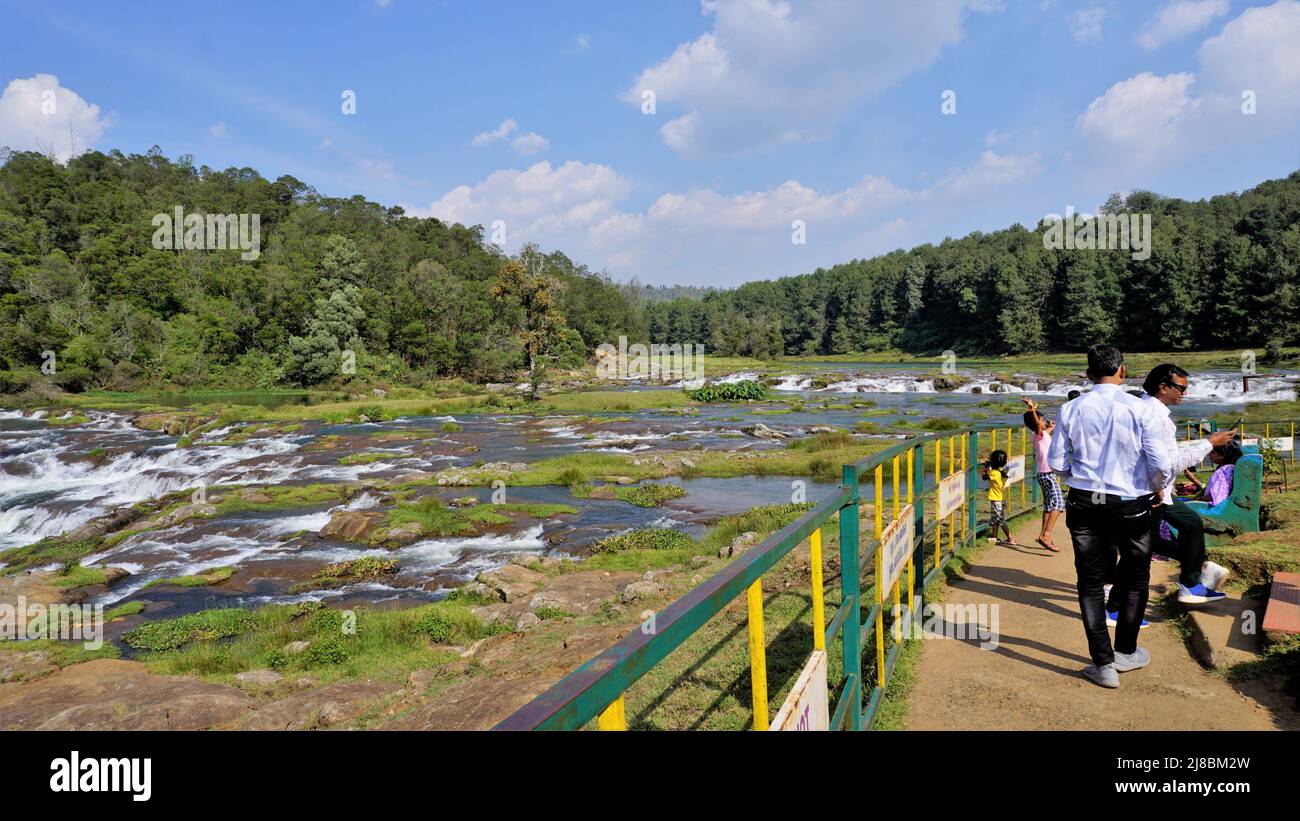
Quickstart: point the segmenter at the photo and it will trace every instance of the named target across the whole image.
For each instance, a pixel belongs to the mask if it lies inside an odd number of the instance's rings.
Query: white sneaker
[[[1226,579],[1230,573],[1229,569],[1210,561],[1204,562],[1201,578],[1202,585],[1208,589],[1217,591]]]

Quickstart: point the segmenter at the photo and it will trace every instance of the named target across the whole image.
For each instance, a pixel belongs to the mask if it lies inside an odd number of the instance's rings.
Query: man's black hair
[[[1097,379],[1114,376],[1124,364],[1124,358],[1122,352],[1110,345],[1100,344],[1089,348],[1087,355],[1087,372],[1093,379]]]
[[[1171,380],[1173,376],[1188,377],[1188,372],[1175,364],[1171,363],[1163,363],[1152,369],[1146,377],[1143,386],[1144,391],[1151,396],[1158,395],[1161,385],[1172,384]]]

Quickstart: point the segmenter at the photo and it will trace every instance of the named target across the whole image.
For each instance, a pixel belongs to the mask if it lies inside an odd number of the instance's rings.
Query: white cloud
[[[1189,93],[1195,77],[1189,73],[1172,74],[1162,77],[1146,72],[1112,85],[1102,96],[1094,100],[1077,122],[1083,134],[1145,156],[1170,150],[1178,140],[1181,120],[1195,104]]]
[[[519,133],[510,143],[512,148],[522,156],[531,156],[546,150],[550,144],[546,138],[535,132]],[[470,143],[474,146],[482,146],[509,139],[511,135],[518,131],[518,122],[512,118],[507,118],[500,123],[496,129],[476,134]]]
[[[1215,18],[1226,15],[1230,10],[1229,0],[1174,0],[1160,10],[1157,16],[1145,27],[1138,37],[1139,44],[1144,48],[1151,50],[1200,30],[1210,24]]]
[[[478,134],[472,139],[472,145],[477,146],[481,146],[506,139],[509,135],[517,129],[517,122],[513,119],[509,118],[502,121],[496,129]]]
[[[824,137],[827,128],[867,97],[934,63],[943,49],[963,38],[962,20],[968,8],[979,11],[997,10],[988,1],[938,0],[928,3],[873,2],[866,10],[858,3],[807,2],[797,4],[780,0],[706,0],[702,10],[713,17],[713,30],[677,47],[670,56],[643,70],[621,99],[640,108],[643,90],[654,91],[658,116],[670,116],[658,131],[666,144],[684,156],[717,155]]]
[[[1270,6],[1251,8],[1226,24],[1220,34],[1203,41],[1198,53],[1200,67],[1196,73],[1176,73],[1161,77],[1146,72],[1115,84],[1091,103],[1077,121],[1080,133],[1151,167],[1170,163],[1180,156],[1231,144],[1240,152],[1256,142],[1296,128],[1300,112],[1300,63],[1295,44],[1300,41],[1300,1],[1279,0]],[[1257,114],[1248,117],[1242,113],[1242,94],[1249,91],[1255,95]]]
[[[210,127],[209,131],[212,136],[219,139],[226,137],[229,130],[228,125],[223,121],[217,123]]]
[[[549,146],[549,141],[545,138],[535,132],[528,132],[517,137],[511,144],[512,148],[522,156],[530,156],[546,150]]]
[[[30,78],[11,80],[0,95],[0,146],[7,146],[15,150],[34,150],[52,154],[63,162],[93,147],[112,123],[111,115],[101,115],[100,106],[88,103],[74,92],[61,86],[56,76],[48,74],[38,74]]]
[[[1093,7],[1075,12],[1068,20],[1073,38],[1080,43],[1096,42],[1100,40],[1102,36],[1101,25],[1107,14],[1105,9],[1098,7]]]
[[[809,259],[790,250],[791,221],[802,219],[818,238],[820,252],[829,264],[863,253],[864,243],[875,250],[887,244],[892,248],[914,224],[898,212],[912,210],[924,216],[945,206],[962,207],[971,197],[988,195],[993,188],[1025,180],[1039,171],[1038,156],[1002,155],[986,150],[971,167],[955,169],[928,188],[909,189],[881,176],[867,175],[843,190],[821,191],[793,179],[765,188],[730,194],[709,188],[663,193],[640,212],[627,206],[634,185],[608,166],[571,161],[557,167],[541,161],[524,170],[500,169],[475,184],[455,187],[425,209],[404,206],[407,213],[489,228],[496,219],[506,223],[509,250],[529,241],[560,248],[595,267],[612,266],[617,273],[658,279],[694,277],[709,269],[721,282],[743,272],[746,278],[795,272]]]
[[[543,160],[523,171],[506,169],[496,171],[474,186],[462,185],[449,191],[427,209],[407,208],[408,213],[418,216],[432,216],[449,222],[489,225],[497,219],[506,221],[510,235],[522,239],[552,240],[553,236],[591,227],[616,214],[615,203],[624,199],[631,190],[631,184],[608,166],[570,161],[554,168]]]
[[[585,33],[579,33],[575,39],[575,44],[579,50],[585,50],[589,48],[591,39],[589,35]]]
[[[1208,93],[1224,97],[1231,114],[1238,117],[1241,93],[1246,90],[1253,90],[1258,97],[1259,115],[1263,119],[1285,118],[1289,112],[1292,123],[1300,105],[1300,4],[1292,0],[1282,0],[1268,7],[1250,8],[1225,26],[1222,33],[1205,41],[1199,51],[1201,74]]]
[[[979,194],[991,187],[1006,185],[1030,179],[1042,170],[1038,154],[1026,155],[1000,155],[991,150],[986,150],[974,166],[951,173],[938,182],[931,196],[964,197]]]

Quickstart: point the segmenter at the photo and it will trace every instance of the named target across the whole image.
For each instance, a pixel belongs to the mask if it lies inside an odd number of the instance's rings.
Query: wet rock
[[[181,436],[187,434],[211,420],[210,418],[197,415],[172,412],[163,412],[138,415],[133,421],[134,426],[142,430],[159,431],[174,436]]]
[[[179,507],[153,520],[154,526],[161,528],[170,527],[190,519],[199,518],[211,518],[217,516],[217,508],[210,503],[194,503]]]
[[[471,496],[464,496],[451,499],[448,503],[448,507],[458,508],[477,506],[479,503],[478,498]]]
[[[640,600],[660,596],[664,591],[664,587],[659,583],[652,581],[637,581],[626,586],[621,593],[620,599],[625,604]]]
[[[624,476],[615,476],[612,480],[615,484],[622,485],[629,485],[636,484],[638,480],[632,477]]]
[[[30,680],[54,671],[59,668],[48,660],[48,653],[41,651],[32,651],[19,653],[6,653],[0,657],[0,683]]]
[[[518,556],[512,557],[511,563],[533,570],[540,570],[542,563],[541,557],[533,554],[526,554]]]
[[[374,540],[387,546],[404,546],[417,541],[424,536],[424,528],[419,522],[407,522],[390,527],[380,535],[376,536]]]
[[[260,669],[239,673],[234,676],[235,683],[242,689],[258,691],[272,689],[284,679],[280,673],[267,669]]]
[[[479,574],[477,580],[492,588],[504,602],[510,603],[534,592],[546,584],[547,576],[515,564],[508,564],[496,570]]]
[[[771,439],[782,439],[789,438],[791,434],[771,428],[762,423],[746,426],[741,428],[742,433],[756,438]]]
[[[808,428],[807,431],[810,434],[834,433],[838,432],[835,427],[824,425],[815,425]]]
[[[371,533],[377,526],[382,514],[371,511],[341,510],[333,514],[330,521],[320,530],[319,535],[323,538],[330,538],[353,542],[366,542]]]
[[[190,677],[154,675],[138,662],[110,659],[99,659],[63,668],[34,682],[8,686],[0,692],[0,726],[5,729],[88,730],[125,730],[146,729],[199,730],[226,726],[248,714],[253,704],[250,696],[233,687],[205,682]]]
[[[515,623],[515,629],[518,631],[524,631],[542,622],[541,618],[531,611],[526,611],[519,616]]]
[[[462,586],[459,590],[461,594],[475,598],[488,598],[495,599],[497,596],[495,589],[481,582],[475,581]]]
[[[494,480],[502,478],[513,472],[519,472],[527,470],[529,466],[524,463],[493,462],[476,467],[450,468],[437,472],[434,481],[441,486],[455,486],[488,485]]]
[[[737,536],[727,545],[720,548],[718,554],[719,558],[730,558],[741,554],[753,546],[760,541],[759,535],[755,532],[746,532]]]
[[[441,671],[432,669],[414,670],[408,675],[408,685],[411,689],[421,693],[428,689],[439,677]]]
[[[636,573],[625,571],[610,573],[594,571],[578,571],[554,577],[545,588],[536,592],[527,601],[527,609],[534,610],[549,607],[583,615],[597,611],[605,601],[618,595],[627,584],[638,580]]]
[[[295,694],[262,706],[241,725],[241,729],[262,729],[301,730],[337,726],[354,720],[365,714],[376,701],[401,689],[399,684],[368,682],[344,682]]]

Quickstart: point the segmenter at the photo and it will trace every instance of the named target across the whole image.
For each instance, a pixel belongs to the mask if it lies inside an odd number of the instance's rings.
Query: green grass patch
[[[162,585],[183,587],[188,588],[214,585],[226,581],[234,575],[236,568],[232,566],[224,566],[211,569],[200,574],[157,579],[147,583],[143,589]]]
[[[369,464],[387,459],[403,456],[403,453],[392,451],[370,451],[349,454],[339,459],[339,465],[350,465]]]
[[[616,498],[640,507],[648,508],[661,506],[664,502],[685,496],[687,492],[681,486],[673,484],[653,483],[636,486],[617,487],[613,492]]]

